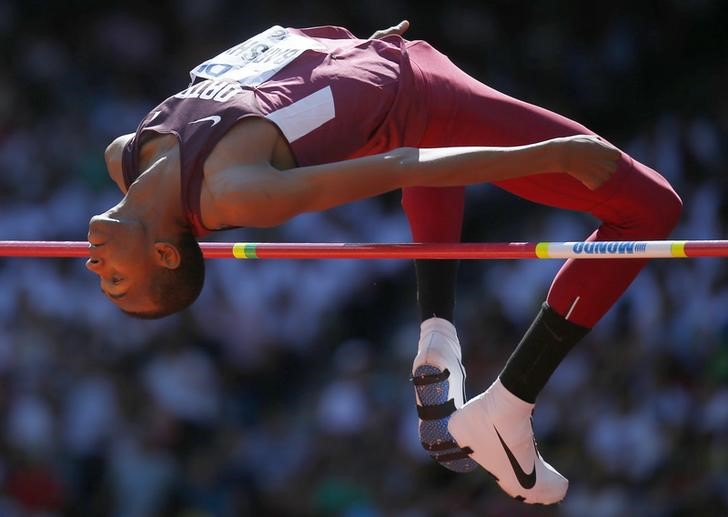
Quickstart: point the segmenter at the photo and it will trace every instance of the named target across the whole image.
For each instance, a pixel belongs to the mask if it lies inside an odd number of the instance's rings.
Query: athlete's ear
[[[155,262],[159,265],[171,269],[175,269],[179,267],[181,259],[181,255],[177,247],[167,242],[157,242],[154,244],[155,254]]]

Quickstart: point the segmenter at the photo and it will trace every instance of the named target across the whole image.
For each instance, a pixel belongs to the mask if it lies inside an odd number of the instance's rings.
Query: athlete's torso
[[[168,147],[168,135],[174,135],[179,151],[183,209],[197,235],[207,232],[200,217],[200,195],[205,173],[205,162],[217,144],[234,126],[247,117],[265,118],[276,126],[281,133],[270,158],[271,163],[278,168],[326,163],[383,151],[404,144],[403,128],[387,122],[393,108],[403,104],[398,97],[403,76],[408,78],[408,64],[402,38],[390,38],[385,41],[356,39],[344,29],[323,27],[304,30],[273,28],[200,65],[193,72],[198,80],[188,88],[164,101],[147,115],[126,147],[123,158],[124,181],[128,187],[140,173],[139,154],[148,154],[149,146]]]

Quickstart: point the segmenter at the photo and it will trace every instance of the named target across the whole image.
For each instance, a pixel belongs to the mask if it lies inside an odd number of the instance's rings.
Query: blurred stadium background
[[[0,260],[0,516],[350,516],[691,516],[728,514],[728,261],[717,259],[653,262],[614,309],[558,370],[538,404],[534,422],[542,453],[572,481],[568,498],[557,508],[532,508],[508,500],[486,474],[455,475],[432,463],[417,443],[413,393],[407,378],[419,335],[412,264],[404,261],[213,261],[201,300],[183,315],[156,322],[128,320],[100,297],[96,279],[76,260]],[[111,138],[134,130],[140,118],[162,99],[186,86],[190,67],[275,23],[286,26],[343,25],[362,37],[405,18],[412,20],[411,39],[427,39],[471,74],[498,89],[577,119],[667,176],[684,199],[686,210],[675,238],[728,238],[728,64],[725,34],[728,4],[719,0],[470,2],[455,0],[428,7],[410,0],[374,0],[352,3],[323,0],[315,2],[192,0],[131,2],[0,0],[0,239],[81,240],[90,215],[115,203],[119,196],[105,172],[102,152]],[[463,263],[457,316],[471,395],[482,391],[494,378],[537,309],[559,264],[555,260]],[[584,216],[537,207],[486,186],[469,190],[465,239],[472,241],[527,240],[581,240],[595,223]],[[276,230],[227,232],[221,240],[395,242],[409,239],[397,193],[317,215],[303,216]]]

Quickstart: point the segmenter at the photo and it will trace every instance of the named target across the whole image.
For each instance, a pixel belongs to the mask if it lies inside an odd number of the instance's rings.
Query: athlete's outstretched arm
[[[568,137],[556,138],[529,145],[513,147],[456,147],[407,150],[401,164],[405,170],[405,178],[416,183],[402,186],[455,186],[494,182],[536,174],[559,172],[567,173],[582,182],[588,189],[595,190],[615,172],[620,151],[599,137],[590,135],[577,135]]]
[[[264,160],[246,164],[228,163],[209,186],[211,196],[224,224],[239,226],[275,226],[300,213],[323,210],[404,187],[417,186],[451,186],[493,182],[530,175],[551,172],[565,172],[577,178],[590,188],[595,189],[608,179],[615,170],[620,151],[595,137],[577,136],[554,139],[520,147],[461,147],[428,149],[400,148],[386,153],[329,164],[278,170]]]

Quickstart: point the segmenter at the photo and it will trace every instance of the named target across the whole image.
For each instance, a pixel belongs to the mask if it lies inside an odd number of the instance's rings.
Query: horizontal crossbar
[[[571,259],[689,258],[704,257],[728,257],[728,240],[667,240],[662,241],[548,242],[474,243],[238,243],[204,242],[200,244],[205,258],[271,259]],[[89,244],[84,241],[0,241],[0,257],[29,257],[80,258],[89,256]]]

